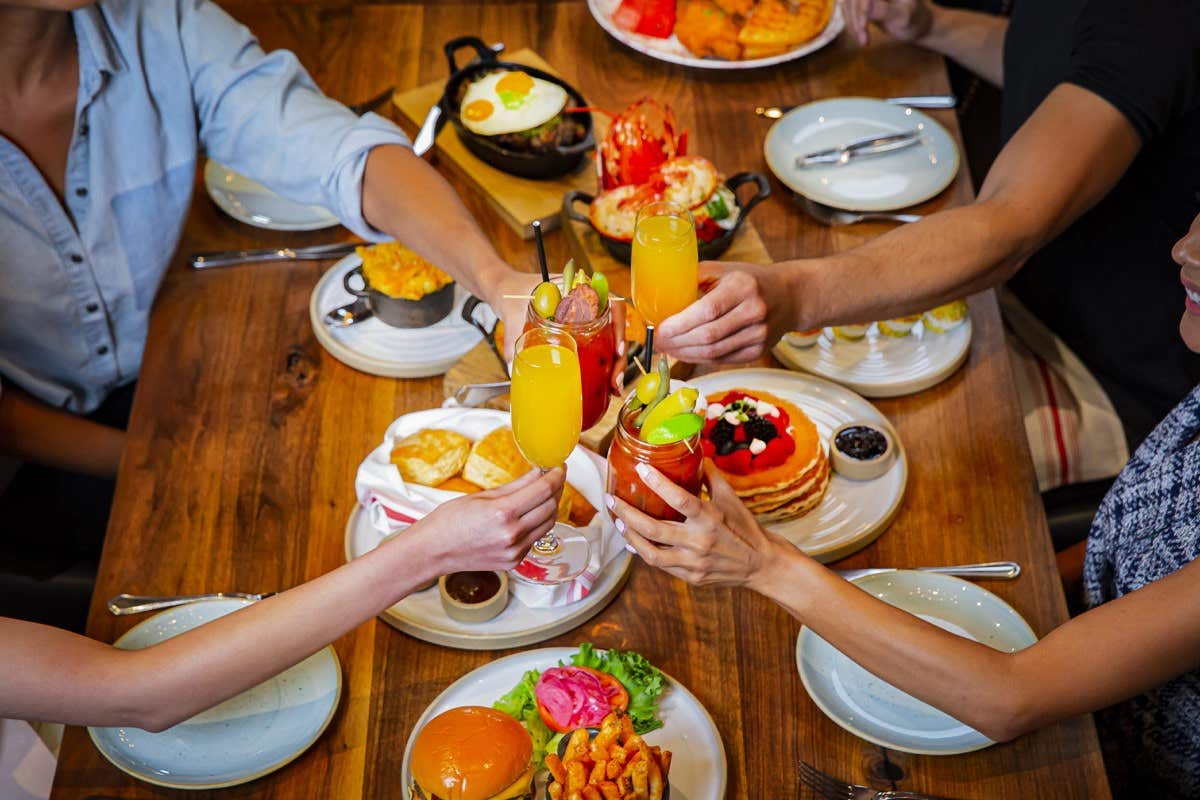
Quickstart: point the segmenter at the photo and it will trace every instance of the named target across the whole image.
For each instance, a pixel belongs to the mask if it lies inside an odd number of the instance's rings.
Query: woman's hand
[[[657,328],[655,342],[658,349],[688,363],[724,362],[733,363],[751,361],[763,355],[790,328],[792,291],[789,281],[790,271],[785,264],[768,265],[706,262],[700,266],[701,282],[708,280],[713,285],[696,302],[666,320]]]
[[[684,523],[664,522],[651,518],[618,498],[608,496],[606,500],[617,517],[617,526],[631,546],[647,563],[695,585],[747,586],[753,588],[760,582],[773,558],[773,550],[781,540],[763,529],[712,464],[706,461],[705,469],[712,500],[706,502],[689,493],[648,465],[640,464],[637,468],[640,479],[667,503],[687,518]]]
[[[421,536],[435,576],[461,571],[509,570],[522,561],[533,542],[552,528],[556,522],[558,502],[565,481],[565,469],[557,468],[541,475],[535,470],[512,482],[493,490],[467,495],[443,504],[399,537]]]
[[[933,11],[927,0],[844,0],[843,7],[847,20],[848,28],[861,47],[869,42],[869,23],[875,23],[893,38],[905,42],[916,42],[929,33],[933,22]]]

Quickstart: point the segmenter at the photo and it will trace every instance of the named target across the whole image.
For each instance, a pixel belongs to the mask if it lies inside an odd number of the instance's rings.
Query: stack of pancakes
[[[789,432],[795,443],[795,450],[784,463],[745,475],[722,472],[744,504],[763,522],[783,521],[802,516],[820,504],[829,483],[831,471],[824,445],[814,423],[800,408],[786,400],[765,392],[748,389],[737,389],[753,397],[767,402],[785,411],[789,417]],[[719,401],[726,393],[722,392],[708,398],[710,403]]]

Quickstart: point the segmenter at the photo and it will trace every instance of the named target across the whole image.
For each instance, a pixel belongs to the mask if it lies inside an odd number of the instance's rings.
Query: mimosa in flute
[[[693,218],[688,210],[674,203],[658,201],[643,206],[638,212],[632,248],[632,294],[635,307],[648,324],[657,325],[670,316],[684,309],[696,300],[698,292],[698,248]]]

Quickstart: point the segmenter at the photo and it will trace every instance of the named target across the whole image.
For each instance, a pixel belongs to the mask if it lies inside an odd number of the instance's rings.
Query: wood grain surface
[[[442,402],[442,379],[398,381],[358,373],[328,356],[315,341],[306,313],[309,292],[328,263],[286,263],[190,272],[182,261],[191,250],[328,242],[331,233],[289,234],[255,230],[223,216],[201,191],[196,197],[176,261],[157,300],[88,630],[93,637],[110,642],[138,621],[108,617],[102,603],[115,593],[170,594],[224,590],[273,591],[316,577],[342,563],[342,530],[354,506],[354,470],[396,416]],[[464,33],[536,50],[597,104],[618,107],[645,93],[670,101],[691,133],[692,152],[707,155],[728,172],[764,168],[761,146],[768,124],[752,115],[753,106],[802,102],[835,95],[883,96],[945,92],[948,84],[939,58],[886,40],[859,51],[845,37],[812,57],[771,70],[732,74],[692,71],[655,62],[619,46],[592,21],[582,0],[470,3],[451,0],[381,4],[239,0],[223,5],[260,35],[267,48],[291,47],[329,95],[346,102],[421,85],[444,75],[441,44]],[[1092,719],[1084,716],[975,754],[942,758],[909,756],[881,749],[844,732],[819,711],[802,689],[793,658],[799,625],[782,610],[747,592],[690,588],[639,563],[622,595],[587,625],[548,644],[634,647],[693,691],[714,716],[729,754],[729,797],[800,798],[797,758],[853,781],[960,798],[1107,798],[1109,794]],[[1013,559],[1025,568],[1019,581],[985,584],[1017,609],[1041,636],[1067,617],[1025,440],[996,303],[989,293],[971,299],[976,332],[968,365],[949,380],[920,395],[878,402],[905,440],[913,467],[906,503],[889,531],[842,566],[912,566]],[[222,792],[186,793],[157,789],[123,775],[101,757],[80,728],[67,731],[52,797],[79,800],[94,794],[133,798],[403,798],[400,758],[413,721],[446,685],[495,655],[432,647],[373,620],[335,642],[345,670],[345,693],[331,728],[306,754],[274,775]],[[776,195],[755,212],[756,229],[775,258],[819,255],[852,247],[887,229],[874,223],[830,230],[812,223],[774,182]],[[532,271],[536,255],[476,194],[459,190],[510,263]],[[973,192],[965,169],[950,189],[920,209],[924,213],[970,201]],[[560,263],[569,255],[565,237],[557,232],[547,242],[550,259]],[[954,112],[931,112],[957,138]]]

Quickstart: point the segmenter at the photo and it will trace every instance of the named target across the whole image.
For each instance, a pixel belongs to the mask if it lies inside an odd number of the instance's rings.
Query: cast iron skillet
[[[758,172],[743,172],[730,177],[724,184],[734,193],[739,209],[739,215],[735,226],[709,242],[698,242],[698,253],[700,261],[713,260],[721,256],[730,246],[738,230],[754,207],[771,195],[771,187],[766,177]],[[568,218],[588,224],[599,236],[605,247],[613,258],[626,265],[631,262],[632,242],[609,236],[595,228],[588,216],[579,212],[575,207],[577,203],[592,204],[594,196],[578,190],[571,190],[564,195],[562,211]],[[737,191],[742,185],[753,182],[757,188],[755,192],[745,203],[737,196]]]
[[[516,70],[556,84],[567,90],[569,97],[567,107],[586,107],[587,103],[580,93],[562,79],[541,70],[520,64],[498,60],[497,54],[477,36],[463,36],[447,42],[444,47],[451,74],[439,103],[441,111],[435,136],[448,118],[453,121],[459,137],[468,150],[486,163],[505,172],[525,178],[546,179],[558,177],[576,170],[580,165],[586,152],[594,147],[593,121],[590,112],[578,112],[572,116],[583,122],[585,134],[582,140],[568,147],[558,146],[549,153],[537,154],[506,149],[489,137],[473,133],[462,124],[460,116],[459,92],[464,83],[470,83],[487,73],[499,69]],[[456,51],[468,46],[476,52],[477,58],[460,68],[456,62]]]

